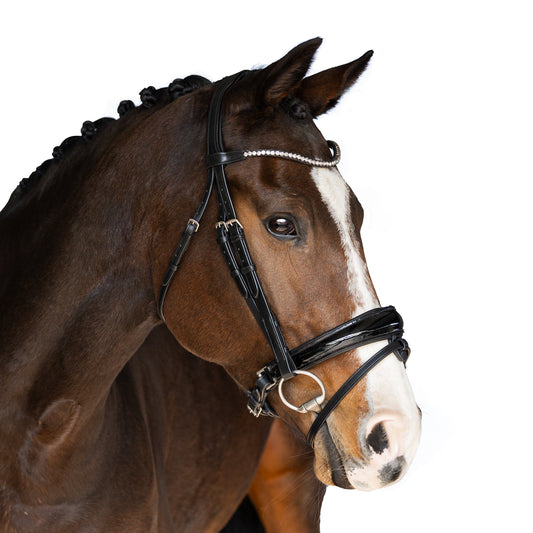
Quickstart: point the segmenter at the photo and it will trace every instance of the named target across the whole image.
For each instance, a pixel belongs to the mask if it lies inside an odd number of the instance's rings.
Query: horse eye
[[[294,221],[287,217],[283,216],[274,216],[268,220],[266,225],[269,232],[274,236],[278,238],[289,238],[296,237],[298,234]]]

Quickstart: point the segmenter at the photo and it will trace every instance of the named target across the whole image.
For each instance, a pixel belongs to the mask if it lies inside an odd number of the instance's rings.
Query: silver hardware
[[[247,407],[249,412],[255,417],[257,418],[261,415],[262,409],[263,408],[259,405],[254,408],[252,408],[248,405]]]
[[[308,376],[317,382],[321,390],[321,394],[315,397],[298,407],[287,401],[283,393],[282,387],[285,380],[282,378],[279,383],[278,392],[281,400],[287,407],[300,413],[306,413],[310,411],[319,412],[321,409],[321,405],[325,399],[325,389],[321,380],[315,375],[310,372],[302,370],[295,370],[293,373]]]
[[[200,223],[194,219],[190,218],[188,222],[194,224],[196,226],[195,231],[196,232],[198,231]]]
[[[236,219],[231,219],[227,221],[226,222],[226,227],[230,226],[230,225],[234,224],[238,225],[242,230],[243,228],[243,227],[239,220],[235,218]]]
[[[231,219],[227,221],[220,221],[215,224],[215,228],[217,229],[221,227],[225,227],[227,231],[229,226],[233,224],[237,224],[242,230],[244,228],[243,227],[241,223],[240,223],[238,219]]]

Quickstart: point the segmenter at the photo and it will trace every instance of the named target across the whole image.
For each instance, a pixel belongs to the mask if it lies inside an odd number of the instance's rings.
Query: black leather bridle
[[[362,314],[291,350],[287,346],[278,321],[267,301],[249,251],[242,226],[238,220],[229,191],[224,169],[226,165],[257,156],[280,157],[311,166],[335,166],[340,158],[340,151],[335,142],[327,141],[334,154],[330,161],[322,161],[290,153],[271,150],[225,152],[222,135],[222,102],[225,94],[231,86],[246,75],[248,70],[220,80],[215,87],[208,114],[206,163],[208,170],[208,182],[200,204],[193,217],[190,219],[164,276],[158,300],[158,310],[160,317],[164,320],[163,310],[166,293],[203,215],[214,187],[217,200],[219,221],[216,225],[217,240],[226,263],[239,290],[272,349],[275,359],[257,373],[257,381],[248,394],[248,408],[253,415],[277,416],[267,401],[268,394],[277,387],[284,403],[291,408],[300,412],[316,411],[317,415],[308,433],[307,441],[312,446],[315,436],[329,415],[364,376],[383,359],[392,353],[405,364],[409,355],[408,343],[402,338],[404,321],[393,307],[375,308]],[[339,389],[324,406],[325,394],[322,382],[308,370],[331,358],[364,345],[380,341],[389,342],[361,366]],[[299,374],[307,375],[319,383],[323,393],[299,407],[288,404],[282,393],[282,384]]]

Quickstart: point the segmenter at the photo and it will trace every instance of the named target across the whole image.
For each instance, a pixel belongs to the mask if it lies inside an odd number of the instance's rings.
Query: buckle
[[[222,221],[220,221],[215,224],[215,229],[218,229],[216,230],[223,228],[227,230],[227,227],[226,222]]]
[[[215,229],[224,228],[228,231],[232,225],[236,225],[242,229],[244,229],[242,225],[238,219],[234,218],[227,221],[218,221],[215,225]]]
[[[250,413],[257,417],[261,415],[270,416],[277,416],[273,410],[268,404],[266,400],[269,392],[279,383],[272,375],[269,365],[267,365],[257,372],[258,378],[255,385],[248,392],[248,402],[247,407]]]
[[[260,394],[258,389],[254,387],[254,388],[248,391],[248,400],[247,407],[249,412],[257,418],[261,415],[263,407],[263,403],[261,401]]]
[[[198,221],[194,219],[190,218],[188,221],[188,224],[191,224],[195,226],[194,232],[196,233],[198,230],[200,225]]]
[[[233,218],[225,222],[227,228],[228,227],[234,224],[235,224],[241,228],[242,229],[244,228],[237,218]]]

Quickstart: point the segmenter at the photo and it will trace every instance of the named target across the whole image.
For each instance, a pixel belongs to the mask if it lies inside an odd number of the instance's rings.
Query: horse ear
[[[263,69],[261,77],[262,82],[259,91],[259,96],[264,104],[274,106],[295,89],[307,72],[310,66],[316,51],[322,42],[321,38],[317,37],[300,44],[290,51],[287,55]]]
[[[373,54],[372,49],[358,59],[350,63],[326,70],[306,78],[302,81],[295,94],[298,98],[307,103],[310,107],[312,114],[315,118],[331,109],[336,105],[340,98],[357,80],[367,66]]]

